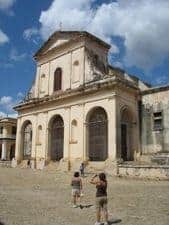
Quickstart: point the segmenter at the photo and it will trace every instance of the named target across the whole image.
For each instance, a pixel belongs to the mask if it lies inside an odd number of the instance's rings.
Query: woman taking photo
[[[95,176],[91,178],[90,183],[96,185],[96,217],[97,221],[96,221],[95,225],[100,225],[101,223],[101,212],[103,212],[104,218],[104,225],[108,225],[108,218],[107,201],[108,203],[107,196],[107,182],[105,173],[100,173],[99,175],[95,175]]]

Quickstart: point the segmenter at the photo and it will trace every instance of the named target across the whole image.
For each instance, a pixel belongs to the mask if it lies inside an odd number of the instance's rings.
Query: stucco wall
[[[168,101],[169,94],[169,90],[165,90],[167,91],[161,91],[144,95],[143,94],[142,101],[142,116],[141,114],[142,122],[142,150],[143,154],[147,154],[159,152],[169,152],[169,138],[168,140],[169,134],[169,99]],[[153,113],[155,112],[162,112],[162,129],[156,130],[154,130],[153,126],[154,122]]]
[[[50,61],[38,64],[35,82],[35,97],[43,97],[46,95],[51,95],[53,94],[54,82],[54,74],[55,70],[59,67],[62,68],[62,91],[64,91],[71,88],[75,88],[79,86],[83,83],[84,77],[84,47],[79,47],[79,48],[72,50],[66,52],[66,53],[52,58]],[[42,75],[45,75],[44,88],[42,88]],[[78,64],[79,65],[74,65],[74,64],[77,60]]]

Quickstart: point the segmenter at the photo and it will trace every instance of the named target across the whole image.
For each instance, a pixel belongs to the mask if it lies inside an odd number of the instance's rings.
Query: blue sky
[[[154,85],[164,85],[169,84],[169,0],[119,0],[115,1],[109,0],[49,0],[0,0],[0,116],[9,115],[13,117],[15,113],[12,109],[13,105],[20,101],[31,86],[33,80],[36,72],[36,65],[32,57],[33,55],[50,34],[59,29],[60,23],[62,23],[62,30],[86,30],[96,35],[111,44],[111,52],[109,56],[109,60],[111,64],[126,70],[127,73],[136,75],[141,79]]]

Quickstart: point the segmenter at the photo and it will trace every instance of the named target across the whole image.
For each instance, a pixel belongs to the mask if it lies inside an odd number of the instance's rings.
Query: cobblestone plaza
[[[70,201],[71,195],[71,191],[70,182],[72,173],[64,173],[54,170],[45,170],[41,171],[37,170],[23,169],[0,168],[0,221],[6,225],[87,225],[91,225],[95,223],[95,206],[81,209],[79,208],[73,209]],[[138,180],[112,177],[108,176],[109,217],[115,219],[121,220],[122,221],[116,224],[123,225],[169,225],[169,181],[147,180]],[[84,196],[82,200],[82,205],[94,204],[95,200],[95,187],[88,183],[92,174],[88,174],[83,180],[84,192]]]

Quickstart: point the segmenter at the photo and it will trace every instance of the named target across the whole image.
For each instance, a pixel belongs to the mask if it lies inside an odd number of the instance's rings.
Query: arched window
[[[38,142],[36,143],[41,144],[42,140],[42,126],[40,124],[38,127],[38,137],[37,138]]]
[[[61,68],[57,68],[55,71],[54,76],[54,91],[56,91],[61,90],[62,86],[62,69]]]
[[[40,91],[41,93],[45,92],[45,82],[46,84],[45,80],[46,80],[45,74],[43,74],[41,75],[40,84]]]
[[[75,62],[74,60],[73,67],[73,75],[72,73],[73,82],[75,82],[79,81],[80,69],[79,62],[77,59]]]
[[[72,142],[76,142],[77,140],[77,121],[75,120],[73,120],[71,124],[71,140]]]

